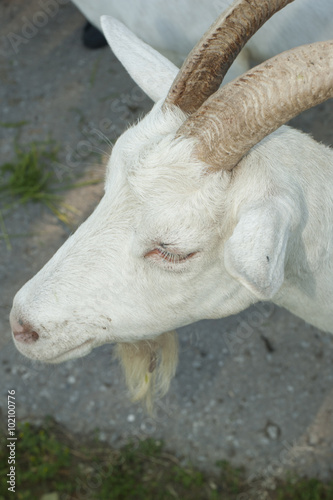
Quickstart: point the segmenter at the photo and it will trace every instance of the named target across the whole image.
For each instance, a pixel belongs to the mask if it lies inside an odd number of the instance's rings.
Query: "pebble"
[[[319,441],[318,437],[315,433],[311,432],[308,439],[308,442],[310,446],[316,446],[314,445],[318,444],[318,440]]]
[[[266,427],[266,433],[269,438],[273,440],[277,440],[280,434],[280,429],[277,425],[273,424],[268,424]]]

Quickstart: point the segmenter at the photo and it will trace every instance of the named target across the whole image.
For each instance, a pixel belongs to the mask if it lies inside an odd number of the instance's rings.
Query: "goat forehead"
[[[133,156],[131,161],[127,168],[127,179],[130,186],[134,193],[142,200],[151,199],[155,194],[158,199],[162,200],[164,198],[174,203],[176,199],[186,201],[200,197],[200,193],[204,192],[207,188],[210,190],[216,185],[215,176],[206,175],[205,167],[202,162],[197,160],[193,152],[194,147],[193,142],[185,139],[175,139],[174,135],[169,134],[155,143],[153,147],[149,144],[142,145]]]
[[[192,152],[190,145],[193,142],[189,140],[174,140],[177,132],[187,116],[180,109],[176,107],[172,110],[161,111],[161,102],[156,104],[152,110],[141,121],[124,132],[117,141],[113,149],[109,166],[109,170],[121,166],[121,170],[127,174],[133,176],[137,174],[144,175],[149,171],[149,176],[153,176],[157,167],[166,166],[183,166],[193,163]]]
[[[109,191],[113,191],[118,199],[120,193],[125,193],[128,198],[125,211],[129,212],[129,207],[134,207],[137,213],[136,220],[150,220],[154,227],[180,226],[178,225],[199,227],[202,220],[207,224],[209,217],[214,219],[222,200],[221,191],[228,183],[221,174],[207,175],[203,164],[193,157],[194,144],[191,139],[174,139],[178,129],[184,120],[185,115],[178,116],[173,113],[162,113],[157,107],[137,125],[129,129],[119,138],[112,153],[107,181]]]

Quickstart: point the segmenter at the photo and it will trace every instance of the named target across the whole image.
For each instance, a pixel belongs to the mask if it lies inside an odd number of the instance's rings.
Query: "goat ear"
[[[261,300],[269,300],[274,296],[281,286],[284,280],[284,271],[286,250],[291,228],[291,215],[272,201],[255,206],[243,211],[232,235],[225,245],[224,261],[226,269],[232,276],[238,280]]]
[[[133,79],[148,96],[155,102],[162,98],[165,98],[173,81],[178,73],[178,68],[171,62],[151,47],[142,41],[120,22],[110,16],[101,16],[101,25],[105,36],[111,48],[116,56],[123,65]]]

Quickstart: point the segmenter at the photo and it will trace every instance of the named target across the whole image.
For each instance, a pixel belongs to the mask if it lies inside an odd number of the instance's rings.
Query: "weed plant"
[[[44,204],[57,218],[68,226],[72,226],[68,213],[73,213],[77,211],[73,207],[64,203],[62,197],[58,193],[62,191],[82,187],[101,182],[100,179],[78,183],[60,184],[55,174],[54,166],[59,166],[58,159],[58,148],[52,140],[41,142],[34,142],[28,145],[24,146],[15,143],[15,159],[0,166],[0,238],[4,239],[8,249],[10,246],[10,239],[6,227],[4,218],[4,214],[18,206],[30,202],[38,202]]]
[[[194,467],[183,457],[179,458],[165,448],[162,442],[151,439],[138,442],[131,442],[120,449],[113,449],[96,438],[91,439],[75,436],[49,418],[39,427],[26,423],[19,424],[17,429],[16,462],[16,485],[15,500],[40,500],[47,493],[57,500],[200,500],[259,500],[257,484],[255,491],[246,480],[245,471],[241,468],[236,468],[223,460],[217,463],[217,467],[213,473],[204,472]],[[314,479],[292,477],[284,482],[279,482],[274,490],[266,491],[265,500],[333,500],[333,481],[327,484]],[[11,498],[7,489],[6,476],[8,470],[6,440],[4,433],[0,438],[0,500]]]

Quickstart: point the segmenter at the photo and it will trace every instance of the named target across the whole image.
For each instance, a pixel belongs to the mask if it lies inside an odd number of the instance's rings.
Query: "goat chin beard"
[[[164,333],[151,340],[144,340],[132,343],[118,343],[116,347],[116,356],[120,361],[124,372],[126,383],[130,393],[132,401],[142,401],[146,406],[148,413],[152,414],[154,400],[163,396],[167,393],[171,380],[174,376],[176,371],[178,360],[178,334],[174,331]]]

